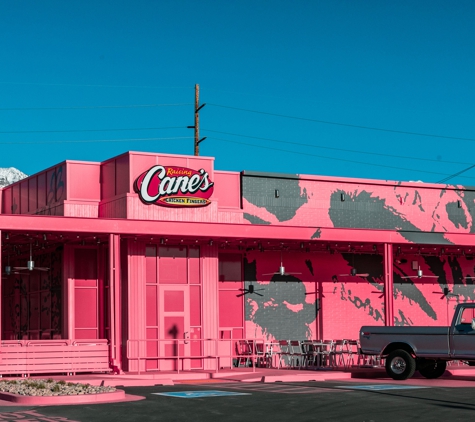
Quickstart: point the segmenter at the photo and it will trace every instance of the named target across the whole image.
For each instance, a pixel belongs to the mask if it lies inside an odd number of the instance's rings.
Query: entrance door
[[[185,356],[190,356],[190,344],[189,340],[190,334],[189,309],[190,309],[189,292],[189,286],[185,285],[160,286],[160,339],[163,339],[160,343],[160,370],[183,370],[190,369],[190,359],[181,359]]]

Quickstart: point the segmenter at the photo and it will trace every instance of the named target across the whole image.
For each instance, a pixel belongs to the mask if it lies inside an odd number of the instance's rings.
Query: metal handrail
[[[34,340],[26,342],[26,346],[28,347],[33,346],[56,346],[56,345],[60,346],[69,345],[69,342],[66,340]]]
[[[233,368],[233,359],[239,358],[240,355],[234,351],[234,345],[240,340],[252,343],[251,353],[245,355],[255,363],[261,357],[261,353],[256,353],[256,344],[260,343],[264,345],[267,343],[264,339],[238,339],[232,338],[228,339],[206,338],[194,338],[192,339],[131,339],[127,341],[126,348],[127,360],[137,360],[138,364],[138,373],[141,374],[141,368],[140,361],[145,360],[176,360],[176,369],[178,373],[182,370],[184,359],[215,359],[216,372],[219,372],[220,367],[219,363],[221,359],[229,359],[231,363],[231,368]],[[172,356],[164,356],[160,354],[156,356],[146,356],[140,355],[146,351],[146,345],[151,342],[156,342],[158,346],[157,350],[160,350],[160,344],[176,344],[176,354]],[[193,342],[201,342],[201,347],[202,353],[198,354],[193,354],[189,353],[185,355],[180,355],[180,345],[184,345]],[[218,352],[220,342],[222,344],[229,344],[229,353]],[[204,346],[208,346],[209,353],[203,353]],[[255,371],[255,365],[252,365],[254,373]]]

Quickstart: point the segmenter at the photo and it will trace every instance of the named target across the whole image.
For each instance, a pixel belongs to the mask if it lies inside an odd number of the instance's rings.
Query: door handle
[[[187,336],[188,332],[184,332],[184,338],[185,340],[190,338],[188,337]],[[184,344],[188,344],[188,342],[187,341],[184,341]]]

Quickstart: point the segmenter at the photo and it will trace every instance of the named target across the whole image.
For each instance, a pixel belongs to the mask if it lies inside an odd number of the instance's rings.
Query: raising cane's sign
[[[184,167],[156,165],[140,175],[136,180],[133,187],[144,204],[154,204],[173,207],[201,207],[211,204],[210,198],[214,189],[214,183],[209,180],[209,175],[203,168],[198,171]]]

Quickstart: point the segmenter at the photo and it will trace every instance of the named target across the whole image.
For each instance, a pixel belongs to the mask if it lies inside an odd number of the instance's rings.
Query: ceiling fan
[[[378,294],[378,299],[382,299],[380,298],[384,297],[385,291],[384,286],[382,290],[372,291],[371,292],[371,293],[376,294]]]
[[[354,276],[361,277],[368,277],[369,275],[369,273],[358,273],[358,272],[355,266],[355,253],[353,253],[352,256],[352,267],[349,274],[337,274],[336,277],[341,276],[351,276],[356,277]]]
[[[264,288],[260,289],[256,289],[254,288],[255,286],[251,284],[250,283],[247,289],[246,288],[238,289],[244,293],[242,293],[237,295],[236,297],[241,297],[247,294],[255,294],[260,296],[264,296],[261,294],[256,292],[259,291],[265,290]]]
[[[9,278],[7,277],[13,274],[23,274],[16,270],[12,269],[11,265],[10,267],[9,257],[8,255],[8,260],[7,264],[4,268],[4,272],[2,274],[2,280],[5,279]]]
[[[12,271],[12,269],[10,265],[9,254],[7,260],[7,264],[4,268],[4,274],[7,276],[11,275]],[[6,279],[6,277],[2,277],[2,279]]]
[[[417,275],[411,276],[403,276],[400,278],[405,279],[410,279],[419,278],[417,279],[424,278],[439,278],[439,276],[431,275],[424,275],[422,270],[420,269],[420,265],[417,271]]]
[[[456,294],[452,293],[452,292],[448,287],[444,287],[442,292],[431,292],[434,293],[438,293],[438,294],[442,293],[441,298],[441,299],[449,297],[449,296],[453,297],[457,297],[460,295]]]
[[[353,267],[350,271],[350,273],[348,274],[339,274],[336,276],[353,276],[364,277],[368,277],[369,275],[369,273],[358,273],[356,268]]]
[[[13,270],[26,270],[31,271],[35,270],[42,271],[49,271],[49,268],[45,267],[36,267],[32,258],[32,244],[30,241],[30,258],[28,262],[27,260],[27,266],[25,267],[13,267]]]
[[[302,273],[296,272],[287,272],[286,273],[285,268],[283,265],[282,252],[281,250],[280,257],[280,265],[279,270],[273,273],[265,273],[262,275],[278,275],[282,276],[291,275],[298,275]]]
[[[20,275],[24,274],[28,275],[30,273],[28,272],[22,272],[18,270],[13,270],[11,266],[8,265],[4,267],[4,271],[2,274],[2,280],[6,280],[11,275],[16,275],[20,274]]]

